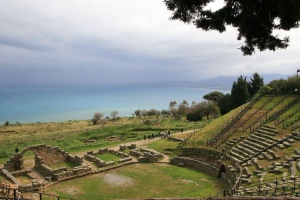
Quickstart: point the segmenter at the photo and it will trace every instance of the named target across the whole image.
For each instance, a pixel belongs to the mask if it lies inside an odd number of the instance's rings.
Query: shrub
[[[8,122],[7,120],[4,124],[5,126],[9,126],[10,124],[9,120]]]
[[[8,157],[7,152],[4,150],[0,150],[0,158],[4,158]]]

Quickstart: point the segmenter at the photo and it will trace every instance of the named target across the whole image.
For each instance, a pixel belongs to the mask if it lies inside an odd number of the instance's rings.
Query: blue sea
[[[118,111],[120,117],[127,116],[132,116],[135,110],[140,109],[144,109],[148,110],[153,108],[159,110],[168,109],[170,101],[176,101],[178,104],[185,100],[190,104],[194,101],[201,102],[204,95],[217,90],[191,87],[175,86],[139,85],[122,85],[100,86],[89,86],[84,86],[0,86],[0,124],[4,124],[6,120],[13,124],[17,122],[22,123],[47,122],[58,122],[72,120],[83,120],[92,119],[95,112],[101,112],[106,116],[110,116],[110,112],[114,110]],[[220,91],[226,94],[230,91]]]

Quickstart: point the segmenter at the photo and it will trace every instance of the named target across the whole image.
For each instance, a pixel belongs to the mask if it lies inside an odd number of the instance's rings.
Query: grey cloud
[[[69,1],[47,0],[43,1],[33,0],[22,2],[15,0],[5,1],[5,6],[0,7],[0,85],[13,83],[28,84],[38,84],[89,83],[93,84],[173,81],[189,80],[194,81],[225,75],[231,75],[250,74],[255,72],[264,73],[278,71],[285,67],[284,73],[293,73],[299,62],[300,38],[298,32],[293,30],[287,34],[291,36],[291,47],[285,51],[257,53],[250,57],[244,57],[238,49],[243,42],[236,40],[236,29],[230,28],[223,34],[216,32],[205,32],[177,21],[167,20],[171,14],[166,8],[162,1],[154,0],[129,0],[125,2],[118,0],[92,0],[88,1],[78,0]]]

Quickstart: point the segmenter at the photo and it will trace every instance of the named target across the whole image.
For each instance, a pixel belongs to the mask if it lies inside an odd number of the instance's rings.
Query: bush
[[[202,120],[202,115],[198,112],[191,112],[186,115],[186,119],[191,122],[192,121],[198,121]]]
[[[8,157],[7,152],[5,150],[1,150],[0,153],[0,158],[4,158]]]
[[[7,120],[4,124],[5,126],[9,126],[10,124],[9,120],[8,122]]]

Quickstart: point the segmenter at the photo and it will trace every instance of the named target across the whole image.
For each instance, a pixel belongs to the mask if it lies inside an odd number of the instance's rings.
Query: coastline
[[[160,110],[168,109],[170,101],[176,101],[180,103],[184,100],[191,104],[192,101],[201,102],[204,95],[212,91],[216,91],[216,89],[212,89],[186,86],[182,85],[158,84],[160,85],[129,85],[97,86],[49,86],[45,87],[41,86],[35,87],[29,86],[19,87],[8,87],[0,90],[0,124],[4,124],[8,120],[11,124],[20,123],[53,122],[59,122],[73,120],[82,120],[91,119],[96,112],[102,112],[105,117],[110,115],[110,111],[117,110],[120,117],[131,117],[135,110],[152,109]],[[219,90],[225,94],[227,91]]]

